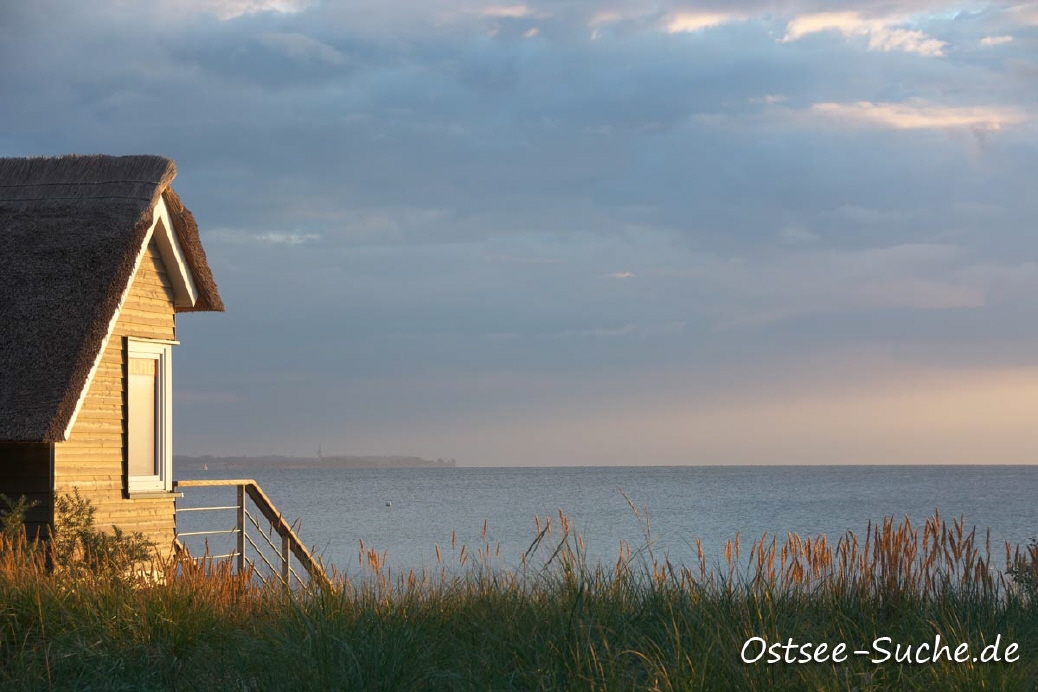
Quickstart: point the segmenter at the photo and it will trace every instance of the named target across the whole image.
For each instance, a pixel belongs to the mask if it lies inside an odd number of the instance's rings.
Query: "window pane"
[[[150,476],[157,475],[156,460],[156,426],[157,360],[150,358],[130,358],[129,363],[128,430],[129,476]]]

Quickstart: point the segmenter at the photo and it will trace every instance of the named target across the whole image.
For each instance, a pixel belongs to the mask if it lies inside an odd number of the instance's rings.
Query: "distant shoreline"
[[[241,471],[255,469],[365,469],[392,468],[456,468],[456,459],[426,459],[415,456],[395,456],[389,455],[298,457],[277,455],[221,457],[207,455],[198,457],[184,456],[174,456],[174,466],[181,471]]]

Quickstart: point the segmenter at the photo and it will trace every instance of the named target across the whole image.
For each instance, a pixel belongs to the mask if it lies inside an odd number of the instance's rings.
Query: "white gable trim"
[[[173,285],[175,300],[173,304],[177,307],[193,307],[198,300],[198,293],[192,275],[186,263],[182,249],[175,235],[171,221],[164,200],[160,197],[155,209],[152,226],[152,231],[157,228],[161,231],[154,234],[163,261]]]
[[[123,307],[152,238],[156,238],[161,256],[173,283],[176,307],[193,306],[197,298],[197,291],[193,279],[184,262],[183,254],[172,230],[172,226],[164,200],[160,196],[154,210],[152,222],[137,253],[129,280],[123,288],[117,307],[108,325],[106,332],[78,398],[71,416],[60,441],[67,441],[71,433],[119,318]]]

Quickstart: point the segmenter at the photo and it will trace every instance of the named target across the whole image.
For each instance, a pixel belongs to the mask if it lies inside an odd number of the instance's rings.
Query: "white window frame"
[[[134,494],[147,493],[172,492],[172,375],[171,368],[172,342],[127,337],[127,368],[130,358],[150,358],[156,360],[156,372],[158,392],[155,409],[156,455],[156,466],[159,472],[155,475],[130,475],[129,444],[127,444],[127,491],[131,498]],[[130,434],[130,427],[133,423],[133,415],[127,393],[127,440]],[[127,371],[127,392],[129,391],[129,375]]]

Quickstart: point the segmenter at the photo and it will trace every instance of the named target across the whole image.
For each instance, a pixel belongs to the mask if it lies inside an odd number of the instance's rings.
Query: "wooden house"
[[[156,156],[68,156],[54,158],[0,158],[0,492],[13,499],[23,495],[37,504],[27,517],[28,533],[45,537],[53,519],[55,498],[76,489],[95,506],[97,527],[139,531],[163,550],[173,544],[175,513],[172,468],[172,346],[176,345],[177,313],[224,310],[200,241],[197,225],[170,185],[177,171],[172,160]]]

